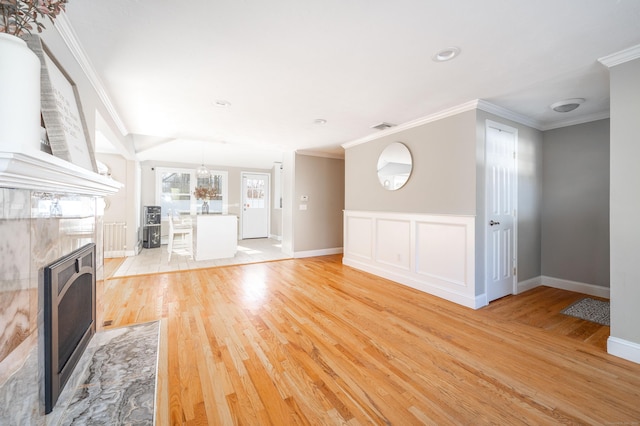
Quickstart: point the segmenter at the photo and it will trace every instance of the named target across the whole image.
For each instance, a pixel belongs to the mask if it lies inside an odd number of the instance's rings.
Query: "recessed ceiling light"
[[[214,105],[220,108],[227,108],[231,106],[231,103],[225,100],[216,100],[215,102],[214,100]]]
[[[568,99],[556,102],[549,107],[557,112],[564,113],[572,111],[578,108],[586,100],[583,98],[571,98],[573,99]]]
[[[434,55],[432,59],[437,62],[443,62],[448,61],[458,56],[461,52],[460,48],[456,47],[448,47],[441,50]]]
[[[327,121],[326,119],[318,118],[319,119],[315,119],[313,123],[317,125],[323,125],[327,123]]]

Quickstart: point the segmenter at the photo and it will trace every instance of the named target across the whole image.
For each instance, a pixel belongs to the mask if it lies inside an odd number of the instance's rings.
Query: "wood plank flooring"
[[[101,287],[99,321],[111,319],[114,327],[162,319],[163,333],[159,372],[158,424],[184,425],[389,424],[628,424],[640,421],[640,365],[608,355],[604,347],[609,328],[559,316],[559,311],[582,295],[543,287],[524,294],[502,299],[477,312],[342,265],[340,256],[321,257],[106,280]]]

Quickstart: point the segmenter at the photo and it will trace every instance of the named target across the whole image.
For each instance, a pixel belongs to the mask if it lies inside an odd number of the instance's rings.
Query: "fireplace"
[[[91,243],[65,256],[44,268],[44,357],[45,413],[50,413],[72,372],[96,330],[96,244]]]

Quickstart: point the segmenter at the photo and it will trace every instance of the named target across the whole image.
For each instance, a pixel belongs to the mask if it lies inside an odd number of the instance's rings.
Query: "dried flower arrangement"
[[[199,186],[195,188],[194,193],[196,199],[210,200],[214,198],[217,194],[216,194],[214,189],[210,187],[200,186]]]
[[[30,34],[34,27],[40,33],[45,28],[41,20],[47,17],[52,22],[63,11],[68,0],[0,0],[0,32],[16,36],[24,35],[25,33]]]

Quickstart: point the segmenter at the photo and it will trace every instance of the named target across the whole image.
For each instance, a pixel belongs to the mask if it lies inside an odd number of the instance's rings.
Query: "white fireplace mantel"
[[[5,152],[0,152],[0,188],[14,188],[56,193],[64,193],[99,196],[104,196],[116,193],[123,187],[121,183],[43,152],[32,151],[27,153]]]

